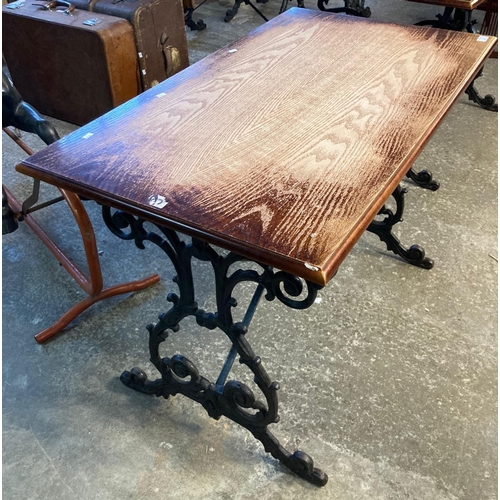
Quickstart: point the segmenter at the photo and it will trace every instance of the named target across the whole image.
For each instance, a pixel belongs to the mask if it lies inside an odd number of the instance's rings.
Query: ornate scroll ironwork
[[[479,93],[474,84],[477,79],[482,75],[483,70],[482,67],[478,74],[464,92],[468,95],[468,99],[474,102],[483,108],[490,111],[498,112],[498,105],[494,96],[490,94],[486,94],[483,98]]]
[[[423,170],[417,173],[412,167],[405,176],[409,178],[419,186],[423,188],[428,189],[432,191],[437,191],[440,186],[439,182],[433,180],[433,176],[431,172],[427,170]]]
[[[176,273],[174,280],[180,290],[178,294],[170,293],[166,299],[173,305],[166,313],[160,315],[158,324],[146,326],[149,333],[149,348],[152,362],[161,374],[161,378],[150,382],[142,369],[135,368],[122,374],[121,381],[129,387],[138,391],[166,398],[180,393],[201,404],[212,418],[216,419],[225,416],[247,429],[264,445],[264,449],[299,476],[318,486],[325,485],[329,477],[315,466],[311,457],[302,451],[288,452],[268,429],[269,424],[279,422],[277,393],[279,386],[277,382],[272,381],[248,342],[246,336],[251,319],[261,296],[265,293],[265,298],[270,301],[276,298],[287,306],[296,309],[304,309],[312,305],[321,286],[308,282],[304,282],[291,274],[280,271],[276,272],[269,266],[258,264],[260,271],[248,269],[229,270],[232,265],[249,260],[231,252],[222,256],[210,245],[194,238],[191,243],[183,242],[175,231],[157,226],[161,234],[145,230],[143,220],[120,211],[113,211],[108,207],[103,207],[103,217],[108,228],[121,239],[135,241],[136,246],[144,250],[144,241],[150,241],[165,252],[174,266]],[[161,357],[158,346],[167,339],[170,330],[176,333],[180,328],[179,324],[186,316],[194,316],[198,324],[209,329],[220,328],[233,343],[219,377],[215,383],[201,376],[196,366],[187,358],[179,354],[169,357]],[[195,300],[192,266],[193,259],[210,262],[214,271],[216,298],[216,312],[212,313],[199,308]],[[252,282],[256,284],[254,295],[242,321],[234,322],[231,310],[237,305],[233,295],[234,287],[243,282]],[[264,396],[265,402],[258,400],[249,386],[237,381],[226,381],[236,356],[239,356],[239,362],[247,366],[254,375],[254,381]]]
[[[396,202],[396,211],[394,212],[384,205],[381,209],[378,214],[385,216],[382,220],[375,220],[368,226],[367,230],[377,235],[387,245],[387,249],[402,257],[404,260],[413,265],[427,269],[431,269],[435,263],[432,260],[425,256],[425,252],[423,248],[418,245],[413,245],[408,249],[402,245],[398,238],[392,233],[392,229],[398,222],[402,221],[404,206],[404,194],[408,191],[398,185],[392,196]]]

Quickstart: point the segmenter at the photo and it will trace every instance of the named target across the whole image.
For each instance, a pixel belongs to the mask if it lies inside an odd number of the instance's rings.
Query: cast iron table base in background
[[[324,5],[327,5],[329,0],[318,0],[318,8],[323,11],[339,13],[345,13],[351,15],[363,17],[370,17],[371,13],[370,9],[364,7],[364,0],[344,0],[345,4],[345,7],[326,9]],[[253,8],[262,19],[267,22],[269,19],[253,4],[251,0],[236,0],[232,8],[226,11],[224,21],[227,22],[231,21],[237,13],[242,3],[246,4]],[[288,4],[291,0],[281,0],[280,8],[278,13],[281,14],[286,11]],[[297,7],[304,8],[304,0],[297,0]],[[256,0],[257,3],[267,3],[269,0]]]
[[[237,14],[242,3],[251,7],[265,22],[270,21],[254,4],[251,0],[235,0],[234,4],[232,8],[227,10],[224,19],[225,22],[230,22]],[[289,0],[282,0],[279,12],[281,14],[285,10]],[[304,7],[303,0],[298,0],[297,5],[300,7]],[[256,0],[257,3],[267,3],[269,0]]]
[[[345,7],[331,8],[326,8],[330,0],[318,0],[317,5],[320,10],[328,12],[337,13],[343,13],[360,17],[365,17],[367,18],[371,16],[371,12],[370,8],[364,6],[365,0],[345,0]]]
[[[189,8],[185,7],[184,10],[185,25],[190,28],[191,31],[200,31],[205,29],[206,25],[202,19],[197,20],[199,21],[194,21],[192,18],[195,8]]]
[[[299,476],[318,486],[326,485],[329,476],[315,466],[311,457],[300,450],[291,453],[285,449],[268,429],[268,425],[279,422],[277,392],[280,386],[271,379],[251,347],[246,337],[251,320],[262,295],[269,301],[276,299],[292,309],[306,309],[312,305],[321,286],[230,252],[225,255],[220,254],[209,244],[193,238],[191,243],[183,242],[176,232],[155,224],[159,232],[146,231],[143,219],[105,206],[103,210],[104,221],[113,234],[124,240],[133,240],[139,249],[145,249],[144,241],[152,242],[165,252],[175,268],[174,281],[179,289],[179,294],[170,293],[166,299],[173,304],[167,312],[159,315],[159,322],[148,326],[150,359],[162,377],[151,382],[143,370],[136,368],[124,372],[120,378],[125,385],[139,392],[165,398],[180,393],[201,404],[210,416],[217,420],[225,416],[250,431],[263,445],[266,451]],[[167,339],[170,330],[176,333],[180,328],[179,323],[188,316],[194,316],[199,325],[211,330],[218,328],[226,334],[232,345],[216,382],[212,382],[201,375],[193,362],[180,354],[161,358],[159,346]],[[384,219],[372,222],[368,230],[378,235],[388,248],[413,265],[429,269],[434,265],[422,248],[416,245],[406,249],[392,233],[393,226],[402,220],[404,190],[398,187],[393,194],[397,205],[396,213],[383,206],[379,213]],[[193,259],[210,262],[215,279],[216,313],[207,312],[198,307],[195,297],[192,267]],[[238,305],[232,294],[236,286],[244,282],[255,283],[256,289],[242,321],[235,322],[231,311]],[[236,357],[254,374],[254,381],[265,398],[265,403],[257,398],[251,388],[239,381],[227,380]],[[243,262],[253,262],[260,269],[233,269]]]

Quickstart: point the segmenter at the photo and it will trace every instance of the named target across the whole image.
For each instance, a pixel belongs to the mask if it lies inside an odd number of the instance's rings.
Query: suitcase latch
[[[94,26],[102,22],[100,21],[102,20],[95,18],[91,18],[93,19],[89,19],[83,22],[82,24],[90,26]]]

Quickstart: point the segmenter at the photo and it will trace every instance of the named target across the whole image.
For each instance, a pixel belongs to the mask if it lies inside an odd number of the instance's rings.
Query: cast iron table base
[[[288,306],[297,309],[305,309],[313,303],[321,286],[306,282],[307,295],[299,301],[286,296],[280,287],[290,296],[297,297],[302,293],[304,286],[302,280],[284,272],[275,272],[270,266],[260,265],[261,271],[239,269],[233,272],[229,269],[232,265],[248,260],[231,252],[224,256],[220,255],[208,244],[193,238],[192,243],[187,244],[181,240],[175,231],[157,226],[161,234],[145,231],[142,220],[119,211],[112,213],[108,207],[103,207],[103,215],[106,224],[114,234],[123,239],[133,239],[139,248],[144,248],[144,241],[149,241],[160,247],[172,261],[176,272],[174,279],[179,288],[179,295],[171,293],[166,299],[174,305],[165,313],[160,315],[157,325],[148,325],[151,361],[161,374],[161,378],[151,382],[140,368],[135,368],[122,374],[121,381],[127,386],[140,392],[165,397],[181,393],[202,405],[211,417],[217,420],[225,416],[247,429],[263,444],[265,449],[297,475],[319,486],[325,485],[329,477],[314,465],[313,460],[303,451],[288,452],[268,429],[268,425],[279,421],[277,392],[279,388],[278,383],[272,381],[245,337],[251,320],[263,292],[268,301],[276,298]],[[179,322],[187,316],[194,316],[198,324],[209,329],[219,328],[228,336],[232,345],[217,381],[213,383],[200,375],[195,365],[184,356],[177,354],[171,357],[160,357],[159,346],[168,336],[168,330],[176,331],[180,330]],[[199,308],[195,300],[192,267],[193,258],[212,263],[215,279],[217,312],[209,313]],[[237,305],[232,293],[236,285],[243,282],[253,282],[258,285],[242,322],[233,321],[232,309]],[[244,364],[254,373],[254,381],[264,396],[267,403],[258,400],[251,389],[240,381],[226,381],[237,354],[240,363]]]
[[[318,486],[324,486],[329,478],[323,471],[315,467],[311,456],[299,450],[291,453],[283,447],[267,427],[279,421],[277,392],[280,385],[271,379],[263,366],[260,358],[253,351],[246,337],[251,320],[262,295],[269,301],[276,299],[292,309],[306,309],[312,305],[321,286],[230,252],[225,255],[220,254],[209,244],[193,238],[191,243],[183,242],[175,231],[156,225],[159,232],[146,231],[143,219],[103,206],[103,218],[108,228],[121,239],[135,241],[136,246],[144,250],[144,241],[152,242],[165,252],[175,268],[174,281],[179,289],[179,294],[170,293],[166,299],[173,305],[166,313],[160,314],[158,323],[148,325],[150,359],[162,377],[151,381],[142,369],[136,368],[124,372],[120,378],[125,385],[139,392],[165,398],[180,393],[201,404],[210,416],[217,420],[225,416],[250,431],[263,445],[266,451],[299,476]],[[158,346],[167,339],[170,330],[176,333],[180,328],[179,323],[188,316],[194,316],[199,325],[211,330],[218,328],[226,334],[232,345],[216,382],[212,382],[201,375],[194,363],[179,353],[169,357],[161,357]],[[393,226],[402,220],[404,190],[398,187],[393,194],[397,205],[396,213],[383,206],[379,213],[384,219],[372,222],[368,230],[375,233],[386,243],[388,248],[413,265],[430,269],[433,263],[426,257],[422,248],[416,245],[406,249],[392,233]],[[212,313],[199,308],[195,298],[192,265],[193,259],[210,262],[215,280],[216,312]],[[232,295],[236,286],[243,282],[256,283],[256,289],[242,321],[235,322],[231,311],[238,305]],[[265,403],[257,398],[251,388],[239,381],[227,380],[236,357],[254,374],[254,381],[265,399]],[[254,262],[259,269],[233,269],[243,262]]]

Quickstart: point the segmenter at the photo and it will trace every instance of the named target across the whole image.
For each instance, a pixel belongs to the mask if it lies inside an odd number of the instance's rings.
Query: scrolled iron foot
[[[163,386],[166,384],[160,379],[154,381],[150,381],[146,373],[140,368],[135,367],[128,371],[124,371],[120,377],[120,381],[126,386],[138,392],[144,393],[144,394],[160,396],[163,392]]]
[[[292,455],[287,466],[295,473],[301,477],[318,486],[323,486],[328,482],[328,477],[326,473],[319,469],[314,467],[312,458],[304,452],[297,450]]]
[[[239,9],[239,5],[241,4],[234,5],[232,9],[227,10],[225,15],[224,20],[225,22],[229,22],[234,18],[237,13]]]
[[[318,486],[325,485],[329,477],[315,466],[311,457],[302,451],[288,452],[268,430],[268,426],[279,421],[277,393],[280,385],[271,378],[264,368],[261,358],[255,354],[247,339],[248,328],[261,297],[269,301],[276,299],[292,309],[306,309],[314,303],[320,286],[292,275],[255,262],[259,270],[240,268],[237,264],[249,260],[234,253],[220,254],[210,244],[194,239],[189,243],[184,242],[175,231],[158,226],[156,231],[146,230],[143,220],[120,211],[113,212],[109,207],[103,207],[103,219],[113,234],[124,240],[134,240],[138,248],[145,249],[144,241],[149,241],[157,246],[167,255],[176,272],[175,282],[179,290],[178,294],[170,293],[166,299],[171,305],[167,312],[160,314],[158,323],[148,325],[150,360],[161,375],[160,379],[151,382],[143,370],[135,368],[122,374],[120,380],[126,386],[142,393],[167,398],[181,394],[202,405],[210,417],[218,420],[224,416],[250,431],[264,446],[265,450],[300,477]],[[213,382],[202,376],[194,363],[180,353],[167,358],[160,355],[160,346],[167,338],[170,332],[180,332],[182,319],[193,316],[199,325],[211,330],[218,329],[226,335],[232,344],[217,380]],[[198,261],[210,262],[214,271],[216,310],[211,312],[201,309],[196,302],[192,263],[194,259]],[[234,322],[232,310],[238,305],[232,291],[241,283],[251,283],[255,285],[255,290],[241,321]],[[253,373],[253,382],[258,393],[242,382],[227,379],[236,358]]]
[[[293,454],[286,465],[296,474],[310,482],[318,486],[325,486],[328,480],[328,475],[321,470],[315,467],[312,458],[307,454],[297,449]]]
[[[426,257],[424,249],[418,245],[413,245],[408,249],[404,247],[396,236],[392,232],[392,228],[398,223],[402,221],[404,209],[404,196],[407,190],[399,185],[392,194],[392,196],[396,202],[396,211],[394,212],[384,205],[377,214],[385,218],[381,220],[375,220],[368,226],[367,231],[374,233],[386,244],[388,250],[393,252],[401,257],[407,262],[412,265],[426,269],[431,269],[435,263],[432,260]]]
[[[490,94],[488,94],[483,97],[480,96],[477,90],[472,83],[465,91],[467,95],[469,100],[473,101],[484,109],[495,112],[498,112],[498,105],[494,96]]]
[[[325,472],[318,468],[314,467],[314,463],[312,458],[307,453],[297,450],[292,454],[287,451],[279,442],[273,434],[266,429],[262,430],[254,430],[250,429],[255,438],[263,444],[266,452],[270,453],[274,458],[278,459],[281,463],[298,476],[317,486],[324,486],[328,481],[328,476]]]
[[[199,31],[203,30],[207,27],[203,20],[199,19],[201,20],[196,21],[192,20],[186,22],[186,26],[190,28],[191,31]]]
[[[409,263],[415,266],[423,268],[428,270],[433,268],[434,264],[433,260],[425,256],[425,250],[418,245],[413,245],[408,249],[406,249],[400,245],[401,249],[401,253],[398,252],[401,257]]]
[[[318,0],[318,8],[325,11],[330,12],[344,13],[348,15],[352,15],[367,18],[371,16],[371,11],[369,7],[364,7],[365,0],[344,0],[344,7],[328,9],[324,8],[328,4],[329,0]]]
[[[433,180],[433,174],[427,170],[423,170],[419,172],[415,172],[412,167],[406,175],[409,178],[419,186],[423,188],[428,189],[432,191],[437,191],[440,186],[439,182]]]
[[[398,255],[411,265],[429,270],[433,268],[434,264],[433,260],[425,256],[425,251],[420,245],[413,245],[408,249],[401,244],[398,238],[393,235],[391,231],[374,231],[369,227],[367,230],[378,235],[381,240],[386,244],[388,250]]]
[[[186,26],[190,28],[191,31],[200,31],[205,29],[206,25],[203,20],[193,21],[192,17],[194,10],[193,8],[184,8],[185,24]]]

